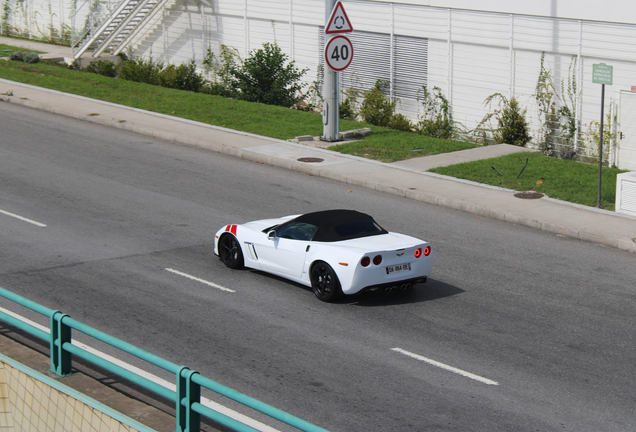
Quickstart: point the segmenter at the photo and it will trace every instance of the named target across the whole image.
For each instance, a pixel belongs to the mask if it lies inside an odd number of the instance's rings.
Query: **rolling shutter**
[[[422,38],[399,36],[394,36],[393,57],[393,75],[391,71],[391,36],[387,34],[368,32],[356,31],[346,35],[351,40],[354,50],[354,56],[351,64],[340,76],[340,88],[342,92],[350,88],[361,90],[367,90],[373,87],[377,80],[391,81],[392,76],[393,95],[400,98],[417,99],[418,91],[427,83],[428,61],[428,39]],[[324,64],[323,57],[325,39],[324,30],[321,26],[319,30],[320,44],[320,64]]]

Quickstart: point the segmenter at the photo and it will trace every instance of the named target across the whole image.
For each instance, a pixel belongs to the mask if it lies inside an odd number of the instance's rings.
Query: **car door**
[[[276,231],[267,236],[263,237],[256,245],[256,250],[258,257],[259,265],[262,270],[288,277],[300,279],[304,268],[306,254],[311,243],[311,239],[315,231],[315,227],[304,223],[298,223],[293,221],[276,229]]]

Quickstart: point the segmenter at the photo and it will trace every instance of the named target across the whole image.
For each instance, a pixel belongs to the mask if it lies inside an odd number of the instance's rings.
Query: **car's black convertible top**
[[[312,240],[320,242],[333,242],[389,233],[386,230],[379,226],[371,216],[354,210],[327,210],[302,215],[286,223],[298,222],[309,224],[316,226],[317,228]]]

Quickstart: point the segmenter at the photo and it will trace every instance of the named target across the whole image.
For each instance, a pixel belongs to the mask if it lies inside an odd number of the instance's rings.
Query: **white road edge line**
[[[419,355],[399,348],[392,348],[391,350],[413,358],[427,363],[440,368],[463,376],[483,383],[489,385],[494,385],[496,386],[500,384],[495,381],[470,373],[462,370],[428,358]]]
[[[0,210],[0,214],[1,213],[11,217],[30,223],[39,227],[46,227],[46,225],[29,219],[23,217],[6,211]]]
[[[235,293],[236,291],[233,290],[214,283],[196,277],[170,268],[165,268],[165,270],[170,272],[187,278],[213,287],[224,291],[229,292]]]
[[[119,366],[160,385],[172,391],[176,391],[176,385],[152,374],[84,344],[76,340],[72,340],[72,344],[104,359]],[[200,403],[205,406],[262,432],[280,432],[279,430],[271,427],[208,399],[202,397]],[[50,333],[50,329],[9,310],[0,307],[1,311],[18,319],[47,333]]]

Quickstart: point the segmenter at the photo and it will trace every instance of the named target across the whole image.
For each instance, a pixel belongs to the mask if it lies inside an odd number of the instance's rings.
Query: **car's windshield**
[[[309,223],[295,221],[291,221],[276,228],[276,237],[284,238],[289,239],[307,241],[311,241],[318,228],[317,226]]]

